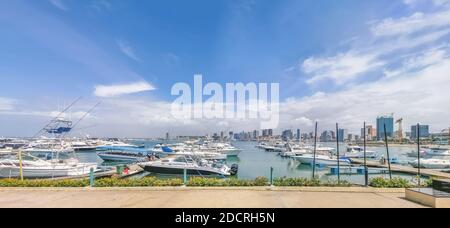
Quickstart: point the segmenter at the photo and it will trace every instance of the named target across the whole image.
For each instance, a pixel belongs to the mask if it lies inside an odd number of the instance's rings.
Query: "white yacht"
[[[23,160],[22,163],[23,178],[43,178],[62,177],[79,176],[86,175],[90,173],[91,168],[95,171],[97,171],[97,164],[93,163],[79,163],[77,159],[57,160],[51,160],[47,161],[39,159],[33,160]],[[0,159],[0,178],[15,178],[20,177],[20,161],[16,159]]]
[[[344,156],[344,157],[351,158],[364,158],[364,148],[363,148],[359,146],[351,146],[347,147],[347,150]],[[377,152],[373,151],[366,150],[366,158],[371,158],[373,159],[378,157],[378,156]]]
[[[315,159],[315,164],[319,166],[335,166],[339,163],[337,157],[331,156],[326,155],[316,154]],[[305,155],[297,156],[293,156],[293,158],[303,164],[313,165],[314,161],[314,155],[312,154],[303,154]],[[351,163],[350,159],[346,158],[340,158],[339,161],[340,165],[345,166],[349,166],[352,164]]]
[[[70,147],[74,149],[73,150],[78,152],[85,151],[95,151],[97,147],[97,146],[89,144],[89,143],[82,141],[74,141],[69,143]]]
[[[188,175],[201,176],[229,176],[237,174],[237,166],[233,165],[231,168],[224,164],[218,164],[201,159],[191,156],[178,156],[167,158],[157,161],[142,163],[139,164],[144,170],[151,173],[171,175],[183,175],[185,169]]]
[[[421,168],[430,169],[450,169],[450,162],[449,160],[437,159],[421,159],[420,162],[420,166]],[[418,168],[418,160],[413,161],[408,163],[414,167],[414,168]]]

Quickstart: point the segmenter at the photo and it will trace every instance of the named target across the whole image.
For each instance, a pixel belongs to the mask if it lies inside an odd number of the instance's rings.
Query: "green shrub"
[[[378,177],[370,180],[370,185],[371,187],[380,188],[408,188],[412,187],[412,184],[408,180],[401,178],[393,178],[392,180],[380,177]]]
[[[268,186],[268,179],[264,177],[259,177],[254,180],[242,180],[234,178],[227,179],[207,178],[197,177],[193,177],[188,181],[187,186],[194,187],[241,187],[262,186]]]
[[[26,180],[22,181],[17,179],[0,179],[0,187],[84,187],[89,185],[89,180]]]
[[[159,179],[155,177],[143,177],[145,178],[135,179],[126,179],[108,178],[104,178],[95,180],[94,185],[94,187],[152,187],[175,186],[181,186],[183,183],[181,179]]]
[[[352,185],[349,182],[345,181],[340,181],[339,183],[335,181],[322,182],[318,179],[298,178],[278,178],[274,179],[274,184],[275,186],[286,187],[318,187],[322,186],[333,187],[348,187]]]

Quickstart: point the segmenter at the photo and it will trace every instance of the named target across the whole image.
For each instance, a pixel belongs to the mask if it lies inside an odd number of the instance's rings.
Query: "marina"
[[[98,142],[104,141],[104,145],[98,145],[95,150],[49,151],[44,157],[40,151],[35,158],[40,158],[40,162],[23,161],[25,178],[64,178],[87,177],[91,168],[96,168],[96,176],[110,176],[117,172],[117,167],[125,165],[139,167],[133,170],[133,178],[138,178],[150,175],[163,178],[170,176],[177,178],[183,178],[185,168],[188,175],[226,177],[233,176],[240,179],[252,179],[262,176],[269,178],[271,167],[275,177],[311,178],[314,159],[311,146],[306,145],[300,146],[292,143],[284,148],[284,152],[276,153],[260,148],[258,142],[232,142],[228,147],[239,148],[239,156],[228,156],[227,152],[222,152],[215,146],[209,149],[207,145],[199,141],[195,143],[178,141],[161,143],[153,140],[118,140],[114,144],[120,146],[111,146],[108,139],[98,140]],[[391,163],[391,168],[394,177],[400,177],[413,180],[417,175],[417,170],[413,164],[417,159],[407,155],[414,150],[414,146],[406,147],[393,147],[391,149]],[[337,179],[337,160],[335,148],[330,144],[325,143],[319,147],[315,158],[317,177],[323,180],[332,181]],[[363,159],[344,157],[340,156],[340,169],[341,179],[357,185],[364,185]],[[367,162],[370,178],[379,177],[389,177],[387,164],[381,164],[380,160],[385,156],[385,147],[369,147],[370,151],[377,154],[376,158],[368,158]],[[11,159],[11,155],[19,150],[8,150],[8,152],[1,155],[1,177],[18,177],[18,160]],[[446,169],[426,169],[424,166],[420,174],[425,177],[431,177],[450,178],[450,173],[445,173]],[[28,168],[34,165],[44,169],[43,173],[32,174]],[[58,167],[65,167],[69,169],[70,162],[72,162],[73,171],[62,172]],[[343,151],[351,151],[355,147],[342,144]],[[445,157],[440,156],[433,159],[447,164]],[[63,163],[55,166],[56,153]],[[423,158],[421,165],[426,165],[429,158]],[[45,167],[55,171],[45,173]],[[200,167],[205,167],[210,170],[200,170]],[[70,156],[75,156],[76,160],[70,160]],[[234,166],[234,173],[229,172]],[[189,167],[198,167],[193,170]],[[216,156],[216,160],[212,155]]]

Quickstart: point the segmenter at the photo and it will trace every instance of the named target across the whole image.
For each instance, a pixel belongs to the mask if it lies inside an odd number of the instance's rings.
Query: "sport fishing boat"
[[[450,169],[450,162],[449,160],[437,159],[421,159],[420,162],[420,168],[431,169]],[[416,160],[414,161],[408,163],[415,168],[418,168],[418,160]]]
[[[351,158],[364,158],[364,148],[363,148],[359,146],[351,146],[347,147],[347,150],[344,156],[344,157]],[[373,151],[366,150],[366,158],[370,158],[373,159],[378,157],[378,156],[377,152]]]
[[[146,150],[126,147],[120,147],[112,146],[108,147],[103,145],[102,150],[102,151],[97,153],[98,156],[103,160],[109,162],[128,162],[132,163],[137,162],[143,162],[148,161],[151,156]]]
[[[91,169],[97,171],[97,163],[81,163],[76,159],[56,160],[44,160],[35,158],[34,160],[22,160],[22,170],[24,178],[45,178],[62,177],[81,176],[89,174]],[[0,178],[15,178],[20,177],[20,161],[17,159],[0,159]]]
[[[166,158],[162,160],[143,163],[139,164],[144,170],[151,173],[171,175],[183,175],[185,169],[188,175],[201,176],[229,176],[236,175],[238,170],[238,166],[234,164],[231,168],[224,164],[215,163],[204,160],[194,156],[178,156]]]
[[[315,157],[315,165],[320,166],[335,166],[339,163],[337,157],[325,155],[317,154]],[[312,154],[304,154],[306,155],[297,156],[293,156],[293,158],[303,164],[313,165],[314,161],[314,155]],[[340,165],[345,166],[349,166],[351,165],[351,161],[349,158],[345,158],[341,157],[339,160]]]

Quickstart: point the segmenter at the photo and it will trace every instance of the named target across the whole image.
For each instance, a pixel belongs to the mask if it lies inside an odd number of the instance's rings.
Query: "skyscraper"
[[[339,129],[338,132],[338,141],[341,142],[345,142],[343,141],[347,140],[348,136],[348,130],[344,129]]]
[[[385,136],[384,126],[386,126],[386,133],[388,138],[390,138],[394,137],[394,117],[392,116],[379,116],[377,119],[377,140],[383,140]]]
[[[301,133],[300,129],[297,129],[297,135],[296,133],[297,141],[301,141]]]
[[[293,131],[291,130],[287,130],[283,131],[282,135],[282,139],[285,141],[288,141],[292,139],[293,137]]]
[[[429,126],[430,125],[421,125],[419,126],[420,134],[419,138],[425,138],[430,137]],[[411,125],[411,139],[413,140],[417,139],[417,125],[413,125],[412,127]]]

